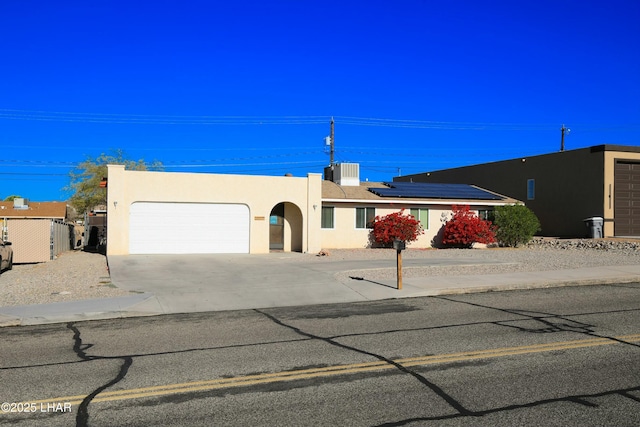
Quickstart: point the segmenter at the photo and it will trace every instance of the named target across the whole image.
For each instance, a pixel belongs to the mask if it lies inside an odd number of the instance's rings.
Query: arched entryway
[[[302,252],[303,242],[302,228],[303,219],[301,209],[296,205],[289,202],[282,202],[274,206],[270,213],[269,222],[269,251]]]

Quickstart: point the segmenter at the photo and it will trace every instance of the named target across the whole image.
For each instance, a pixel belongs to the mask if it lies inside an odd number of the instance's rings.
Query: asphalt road
[[[51,426],[138,426],[161,425],[200,426],[365,426],[383,425],[492,426],[640,426],[640,283],[418,298],[360,303],[165,316],[0,329],[0,400],[15,412],[0,413],[0,425]]]

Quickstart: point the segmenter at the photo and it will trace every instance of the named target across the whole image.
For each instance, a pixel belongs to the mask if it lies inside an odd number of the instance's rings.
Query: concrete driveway
[[[430,294],[423,286],[412,285],[410,280],[405,280],[402,291],[396,290],[396,280],[383,280],[376,282],[349,279],[343,273],[339,279],[336,273],[376,268],[396,268],[395,252],[390,251],[390,259],[341,261],[330,258],[298,253],[274,253],[261,255],[231,254],[181,255],[142,255],[108,256],[112,283],[120,288],[154,295],[136,308],[140,310],[170,313],[242,309],[361,301],[423,295]],[[407,259],[403,263],[405,267],[450,264],[469,264],[467,259]]]
[[[403,267],[456,266],[490,266],[500,264],[491,275],[487,268],[449,269],[445,275],[431,275],[431,268],[422,269],[421,274],[405,274],[402,290],[396,290],[395,269],[395,251],[377,255],[376,259],[342,260],[338,257],[317,257],[313,255],[292,253],[276,253],[261,255],[145,255],[109,256],[112,283],[133,293],[127,296],[35,305],[0,307],[0,327],[165,314],[352,302],[473,292],[574,285],[640,283],[640,264],[584,266],[554,270],[518,271],[515,265],[524,261],[508,262],[500,257],[472,257],[473,252],[462,252],[454,258],[439,257],[437,251],[430,257],[404,257]],[[382,274],[374,269],[389,269]]]

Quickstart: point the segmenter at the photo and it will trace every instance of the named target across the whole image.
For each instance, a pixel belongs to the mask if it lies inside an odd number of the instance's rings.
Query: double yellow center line
[[[278,382],[292,381],[384,370],[397,369],[396,365],[383,361],[361,363],[270,373],[250,375],[236,377],[148,387],[125,390],[102,392],[92,400],[92,403],[161,396],[175,394],[208,391],[219,389],[248,386]],[[541,344],[445,354],[396,359],[393,363],[406,367],[447,363],[553,351],[566,350],[616,344],[620,341],[629,342],[640,342],[640,334],[634,334],[609,338],[598,338]],[[38,405],[42,403],[70,403],[74,405],[80,404],[87,396],[81,395],[32,401]]]

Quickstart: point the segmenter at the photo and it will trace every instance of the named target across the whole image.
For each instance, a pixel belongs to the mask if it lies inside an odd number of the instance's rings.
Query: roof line
[[[346,203],[369,204],[398,204],[431,205],[449,205],[460,204],[467,205],[498,206],[506,204],[512,204],[519,203],[515,200],[503,200],[499,201],[495,200],[463,199],[433,200],[414,200],[402,198],[398,199],[334,199],[322,198],[322,203]]]

